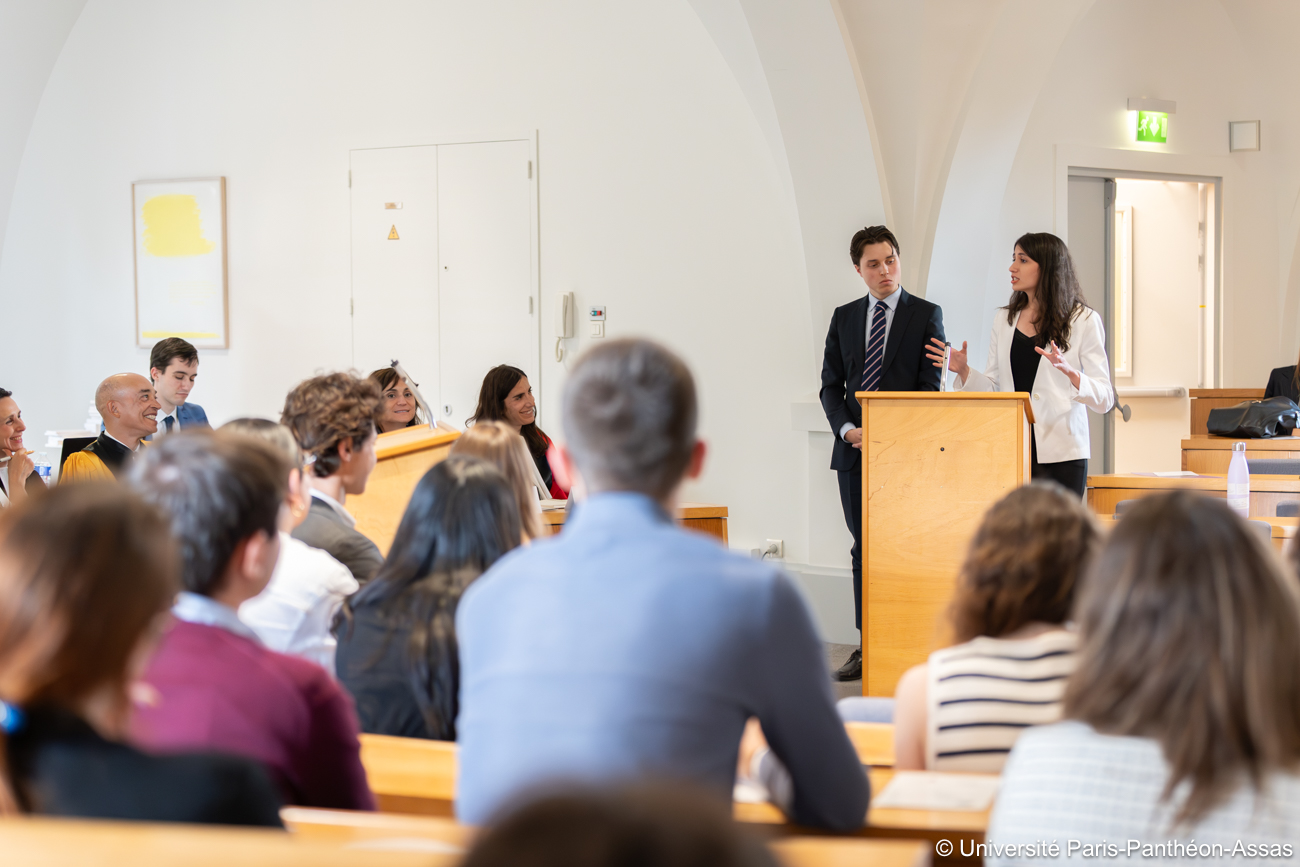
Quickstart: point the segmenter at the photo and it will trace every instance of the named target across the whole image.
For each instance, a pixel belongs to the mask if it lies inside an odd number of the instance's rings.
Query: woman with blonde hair
[[[895,716],[896,765],[899,769],[999,772],[1020,734],[1030,726],[1059,721],[1066,683],[1075,665],[1076,634],[1067,627],[1078,579],[1098,544],[1098,527],[1085,506],[1058,484],[1047,482],[1014,489],[987,512],[973,538],[959,577],[950,617],[958,644],[932,653],[928,662],[910,669],[898,683]]]
[[[481,458],[496,466],[507,479],[518,503],[525,541],[537,538],[543,534],[539,497],[533,478],[532,460],[524,439],[505,423],[496,421],[482,421],[468,428],[452,445],[451,454],[464,455]]]
[[[278,798],[263,768],[253,760],[203,753],[149,755],[124,743],[132,710],[127,688],[140,675],[154,647],[179,586],[179,557],[165,518],[133,492],[108,482],[56,488],[27,507],[8,510],[0,529],[0,814],[19,812],[94,818],[279,826]]]
[[[1008,760],[987,837],[1001,845],[1057,839],[1090,846],[1137,839],[1151,847],[1137,854],[1174,861],[1197,857],[1225,863],[1234,856],[1290,858],[1300,835],[1300,586],[1262,540],[1220,500],[1188,491],[1145,497],[1119,522],[1084,578],[1076,608],[1080,642],[1077,667],[1066,691],[1063,722],[1023,734]],[[1008,859],[989,857],[986,864],[1010,863]]]

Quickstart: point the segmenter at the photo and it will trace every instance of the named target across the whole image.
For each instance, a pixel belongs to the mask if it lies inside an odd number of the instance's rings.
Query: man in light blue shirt
[[[696,391],[689,370],[674,354],[646,340],[621,340],[590,350],[575,366],[564,391],[563,424],[569,442],[558,450],[582,499],[561,534],[510,554],[468,588],[456,617],[461,670],[457,814],[465,823],[480,824],[520,797],[565,783],[657,778],[692,781],[730,800],[737,767],[738,748],[747,719],[757,716],[771,749],[752,763],[793,822],[844,830],[863,824],[869,796],[867,779],[836,712],[822,648],[805,603],[786,574],[772,565],[730,553],[710,538],[677,527],[672,519],[679,484],[700,474],[706,448],[696,437]]]

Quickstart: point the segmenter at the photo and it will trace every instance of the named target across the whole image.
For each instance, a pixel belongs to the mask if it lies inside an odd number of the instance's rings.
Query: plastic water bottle
[[[51,479],[52,465],[45,452],[38,453],[34,462],[34,469],[48,488],[51,483]]]
[[[1242,442],[1236,442],[1233,446],[1233,452],[1227,475],[1227,503],[1229,507],[1244,519],[1248,519],[1250,500],[1250,479],[1247,461],[1245,454],[1246,444]]]

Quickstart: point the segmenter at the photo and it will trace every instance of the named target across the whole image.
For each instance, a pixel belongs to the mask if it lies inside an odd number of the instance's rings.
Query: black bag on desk
[[[1209,411],[1207,426],[1210,435],[1240,438],[1270,438],[1281,435],[1289,435],[1288,431],[1300,425],[1300,406],[1286,397],[1274,397],[1263,400],[1246,401],[1231,407],[1214,408]]]

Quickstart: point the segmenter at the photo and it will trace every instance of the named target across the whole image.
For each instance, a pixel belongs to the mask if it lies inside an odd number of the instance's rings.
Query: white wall
[[[1009,294],[1005,268],[1014,239],[1025,231],[1065,231],[1058,180],[1064,153],[1087,153],[1087,164],[1100,168],[1146,167],[1147,171],[1196,172],[1223,176],[1223,387],[1263,387],[1270,368],[1283,364],[1295,340],[1278,326],[1284,298],[1281,274],[1280,212],[1291,207],[1297,191],[1284,164],[1296,153],[1283,131],[1300,113],[1295,93],[1278,93],[1253,36],[1242,36],[1222,4],[1209,0],[1098,0],[1068,33],[1050,68],[1026,126],[1004,194],[998,205],[1000,215],[984,288],[986,310],[1005,303]],[[1177,101],[1166,145],[1134,143],[1126,107],[1126,98],[1145,96]],[[1261,152],[1227,154],[1227,121],[1257,118],[1270,133]]]
[[[147,351],[133,347],[130,185],[133,180],[222,174],[228,178],[231,350],[204,352],[195,398],[216,422],[247,413],[276,417],[288,387],[314,372],[349,365],[348,149],[435,141],[441,134],[539,131],[542,321],[549,324],[554,293],[573,289],[581,303],[607,304],[609,335],[649,334],[686,356],[701,387],[704,433],[713,445],[708,472],[688,496],[729,505],[733,546],[746,547],[768,537],[784,538],[790,559],[806,560],[806,436],[790,429],[787,406],[815,380],[806,275],[796,228],[783,215],[783,185],[762,130],[732,74],[699,19],[684,1],[635,6],[596,1],[478,3],[166,2],[90,0],[55,66],[27,143],[0,264],[0,309],[25,309],[33,325],[0,344],[0,365],[34,429],[78,427],[96,383],[109,372],[147,367]],[[566,370],[543,353],[542,424],[558,433],[558,396]]]
[[[0,0],[0,240],[4,237],[14,184],[27,141],[27,136],[49,76],[68,34],[87,0],[43,0],[39,4],[22,0]]]

